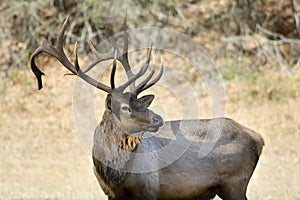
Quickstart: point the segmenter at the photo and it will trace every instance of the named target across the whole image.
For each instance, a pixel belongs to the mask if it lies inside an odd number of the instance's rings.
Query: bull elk
[[[135,81],[145,75],[149,65],[151,54],[151,48],[149,48],[145,64],[134,74],[131,69],[128,59],[128,33],[126,27],[126,20],[124,20],[123,41],[123,48],[119,49],[115,37],[107,38],[115,51],[110,54],[101,55],[89,41],[90,47],[97,57],[95,62],[82,71],[79,65],[77,55],[77,47],[75,47],[75,60],[73,65],[65,54],[63,48],[63,39],[68,22],[67,18],[54,46],[45,41],[32,55],[30,62],[31,68],[37,79],[39,89],[42,89],[42,78],[43,72],[39,70],[35,62],[36,56],[43,52],[47,53],[54,57],[71,72],[95,87],[107,93],[105,104],[106,108],[100,123],[96,128],[94,134],[94,143],[92,153],[95,175],[101,187],[110,200],[152,200],[156,199],[163,200],[202,200],[211,199],[216,196],[228,200],[239,200],[246,199],[247,186],[259,159],[264,143],[263,138],[257,133],[243,126],[231,119],[225,118],[204,119],[169,121],[164,121],[161,116],[155,113],[148,108],[154,98],[154,94],[138,97],[139,94],[157,83],[163,74],[163,65],[155,77],[153,70],[137,85]],[[110,78],[110,87],[100,82],[85,73],[96,64],[105,60],[112,60],[113,62]],[[121,63],[126,72],[128,80],[117,87],[114,80],[117,62]],[[211,148],[204,157],[199,155],[199,150],[210,146]],[[164,137],[164,135],[171,135],[175,138]],[[174,160],[168,163],[168,159]],[[130,89],[129,93],[126,89]]]

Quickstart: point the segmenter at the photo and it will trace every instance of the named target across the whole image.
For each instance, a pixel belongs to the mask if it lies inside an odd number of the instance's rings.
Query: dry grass
[[[8,78],[1,78],[0,87],[0,154],[1,158],[0,167],[0,199],[106,199],[100,190],[92,171],[91,155],[82,145],[75,128],[72,110],[72,95],[74,83],[74,79],[69,77],[62,77],[64,71],[58,68],[52,70],[48,68],[45,88],[41,91],[37,91],[33,75],[29,72],[17,71]],[[266,145],[260,161],[248,188],[248,199],[300,199],[299,147],[300,121],[300,97],[292,99],[284,99],[279,102],[265,100],[249,104],[242,101],[230,102],[226,103],[227,115],[232,118],[262,134],[265,139]],[[204,96],[199,102],[200,110],[206,110],[209,102]],[[165,98],[157,98],[164,104],[166,111],[170,106]],[[203,115],[208,115],[209,111],[205,111]]]

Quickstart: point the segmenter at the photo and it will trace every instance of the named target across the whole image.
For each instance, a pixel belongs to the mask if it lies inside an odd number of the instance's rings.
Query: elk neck
[[[107,109],[106,109],[102,117],[102,119],[100,123],[100,128],[101,126],[103,133],[102,131],[103,137],[109,138],[111,143],[115,144],[117,148],[119,142],[121,141],[123,135],[126,134],[118,125],[114,118],[114,117],[111,111]]]
[[[127,170],[127,165],[132,158],[131,152],[134,151],[140,141],[141,136],[131,136],[127,133],[126,133],[118,126],[112,113],[110,110],[106,110],[103,115],[100,125],[96,128],[94,138],[93,155],[93,159],[98,172],[108,183],[110,185],[116,185],[120,184],[125,181],[128,175]]]
[[[136,149],[137,145],[141,142],[141,137],[142,139],[143,132],[140,132],[136,134],[130,133],[125,132],[124,130],[120,128],[118,124],[115,120],[115,118],[110,110],[105,110],[100,125],[102,127],[103,133],[107,138],[108,136],[115,145],[119,148],[128,152],[132,152]]]
[[[142,133],[135,136],[131,135],[120,128],[115,120],[115,118],[110,110],[106,110],[103,115],[100,125],[96,128],[94,137],[93,156],[103,164],[115,169],[121,170],[126,168],[126,164],[129,162],[132,157],[131,153],[136,149],[141,140]]]

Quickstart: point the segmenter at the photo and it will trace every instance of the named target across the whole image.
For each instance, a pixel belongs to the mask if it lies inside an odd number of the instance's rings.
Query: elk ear
[[[106,100],[105,104],[107,109],[110,110],[111,110],[111,94],[108,94],[106,98]]]
[[[153,95],[146,95],[138,99],[138,100],[142,105],[146,107],[150,106],[150,105],[152,102],[155,96]]]

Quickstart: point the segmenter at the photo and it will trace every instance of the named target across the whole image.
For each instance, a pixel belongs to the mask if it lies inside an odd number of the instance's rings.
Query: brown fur
[[[134,151],[141,140],[143,133],[139,133],[137,136],[129,135],[128,133],[124,133],[118,126],[115,122],[114,118],[110,110],[106,110],[102,118],[100,125],[96,128],[94,138],[93,154],[94,168],[94,172],[99,183],[101,187],[106,195],[114,197],[115,195],[112,188],[109,186],[114,185],[119,185],[123,183],[127,178],[128,174],[116,169],[112,169],[108,166],[113,160],[113,164],[116,168],[121,169],[125,168],[126,164],[130,159],[130,152]]]
[[[95,173],[98,180],[103,189],[103,185],[105,189],[104,191],[106,195],[111,196],[115,196],[112,193],[112,188],[110,188],[110,185],[118,185],[123,183],[126,178],[126,173],[120,171],[116,169],[112,169],[106,165],[111,164],[108,162],[113,162],[116,167],[120,169],[124,168],[126,164],[130,158],[130,154],[127,152],[118,148],[119,144],[122,142],[123,136],[123,132],[119,129],[114,120],[111,111],[106,110],[101,121],[100,125],[96,128],[94,138],[93,155],[93,159],[95,167]]]

